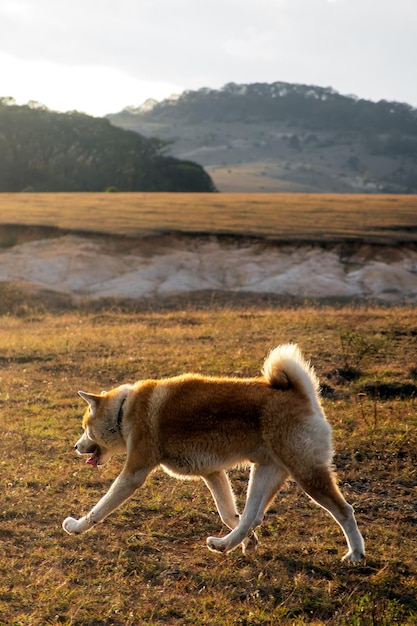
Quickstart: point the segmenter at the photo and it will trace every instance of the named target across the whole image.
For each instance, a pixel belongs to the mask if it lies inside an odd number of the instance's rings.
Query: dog
[[[123,469],[106,494],[87,514],[79,519],[68,517],[63,521],[63,529],[70,534],[78,534],[89,530],[120,506],[143,484],[151,472],[160,466],[169,474],[179,478],[201,478],[210,490],[222,521],[231,530],[224,537],[207,537],[207,547],[214,552],[227,553],[241,544],[243,551],[257,546],[255,529],[262,523],[266,510],[289,476],[318,504],[330,513],[342,529],[349,549],[343,559],[359,562],[365,555],[364,541],[358,529],[352,506],[346,502],[338,488],[331,466],[332,452],[331,429],[321,408],[318,379],[312,367],[303,357],[296,343],[279,346],[270,352],[264,363],[261,376],[253,378],[212,377],[190,374],[157,380],[143,380],[132,385],[124,384],[100,395],[78,391],[79,395],[89,404],[83,418],[84,433],[74,446],[80,455],[90,455],[86,462],[95,467],[103,465],[115,454],[127,453]],[[250,463],[250,476],[245,507],[241,516],[237,510],[234,496],[226,470],[243,463]]]

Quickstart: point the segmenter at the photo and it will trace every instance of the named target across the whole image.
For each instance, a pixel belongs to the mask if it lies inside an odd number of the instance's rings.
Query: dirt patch
[[[363,387],[363,392],[371,397],[383,400],[394,399],[401,398],[399,399],[416,398],[417,396],[417,385],[412,383],[404,382],[405,383],[395,382],[376,382],[372,384],[368,384]]]

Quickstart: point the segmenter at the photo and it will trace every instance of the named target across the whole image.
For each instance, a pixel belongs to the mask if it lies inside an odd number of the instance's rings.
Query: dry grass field
[[[417,387],[417,325],[414,308],[328,307],[214,307],[203,310],[191,306],[169,311],[80,310],[50,314],[29,299],[14,309],[17,293],[3,289],[3,306],[19,313],[0,316],[0,415],[2,430],[0,532],[0,624],[38,626],[65,624],[69,626],[198,625],[204,626],[313,625],[411,625],[417,623],[417,504],[417,422],[415,392]],[[237,551],[225,556],[209,553],[205,546],[205,536],[224,532],[208,492],[202,482],[178,482],[158,470],[124,507],[83,537],[69,537],[60,526],[67,514],[82,515],[108,488],[124,461],[116,458],[101,470],[95,470],[74,453],[73,444],[80,434],[80,419],[85,406],[75,392],[80,388],[96,392],[124,381],[177,374],[186,371],[243,376],[257,374],[267,351],[277,343],[296,340],[316,368],[324,387],[324,406],[334,430],[335,461],[342,490],[355,507],[358,522],[367,542],[367,559],[356,567],[339,562],[346,546],[337,526],[326,513],[314,505],[290,482],[273,504],[260,530],[260,544],[256,556],[244,556]],[[246,471],[234,470],[231,475],[240,504],[246,489]]]
[[[240,194],[84,193],[74,194],[64,193],[14,194],[2,193],[0,197],[0,223],[50,226],[76,230],[103,232],[113,234],[136,236],[151,232],[171,232],[204,233],[258,236],[284,240],[324,241],[338,239],[355,239],[385,241],[414,241],[417,228],[417,196],[403,195],[273,194]]]
[[[124,305],[110,301],[69,310],[62,301],[59,312],[48,311],[43,300],[0,283],[0,421],[2,432],[0,519],[0,626],[134,626],[138,625],[251,626],[384,626],[417,624],[417,409],[417,319],[412,306],[318,305],[252,298],[241,302],[185,296],[180,300]],[[74,453],[73,445],[80,435],[83,404],[76,390],[97,392],[120,383],[178,374],[185,371],[242,376],[257,375],[267,351],[280,342],[297,341],[321,377],[324,407],[334,430],[335,461],[342,490],[353,505],[367,544],[367,560],[356,566],[340,563],[346,545],[335,522],[289,482],[277,497],[260,530],[260,546],[255,556],[243,556],[238,550],[226,556],[210,553],[204,544],[207,536],[225,533],[207,489],[200,481],[179,482],[158,470],[129,502],[104,522],[79,538],[66,535],[60,526],[65,516],[83,514],[103,495],[122,467],[123,458],[115,458],[101,470],[95,470]],[[208,232],[310,240],[342,239],[415,240],[417,205],[416,196],[225,195],[103,194],[0,194],[0,222],[139,236],[150,231]],[[240,506],[245,495],[247,471],[240,469],[230,472]],[[4,233],[3,246],[13,246],[13,232]]]

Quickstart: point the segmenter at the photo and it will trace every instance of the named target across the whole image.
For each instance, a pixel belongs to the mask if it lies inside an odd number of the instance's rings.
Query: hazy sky
[[[340,92],[374,100],[384,99],[405,102],[417,107],[417,0],[0,0],[0,97],[14,97],[19,104],[34,100],[56,110],[77,110],[96,115],[119,111],[127,105],[137,106],[150,97],[159,99],[184,90],[205,87],[218,88],[229,82],[244,83],[281,81],[330,86]]]

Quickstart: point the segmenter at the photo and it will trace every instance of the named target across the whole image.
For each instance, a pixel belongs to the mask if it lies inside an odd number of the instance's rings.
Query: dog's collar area
[[[116,423],[116,427],[113,427],[109,428],[109,432],[114,433],[115,433],[119,430],[120,431],[123,419],[123,407],[126,400],[126,396],[121,402],[118,413]]]
[[[123,418],[123,407],[126,400],[126,397],[124,397],[120,405],[117,417],[117,428],[120,430]]]

